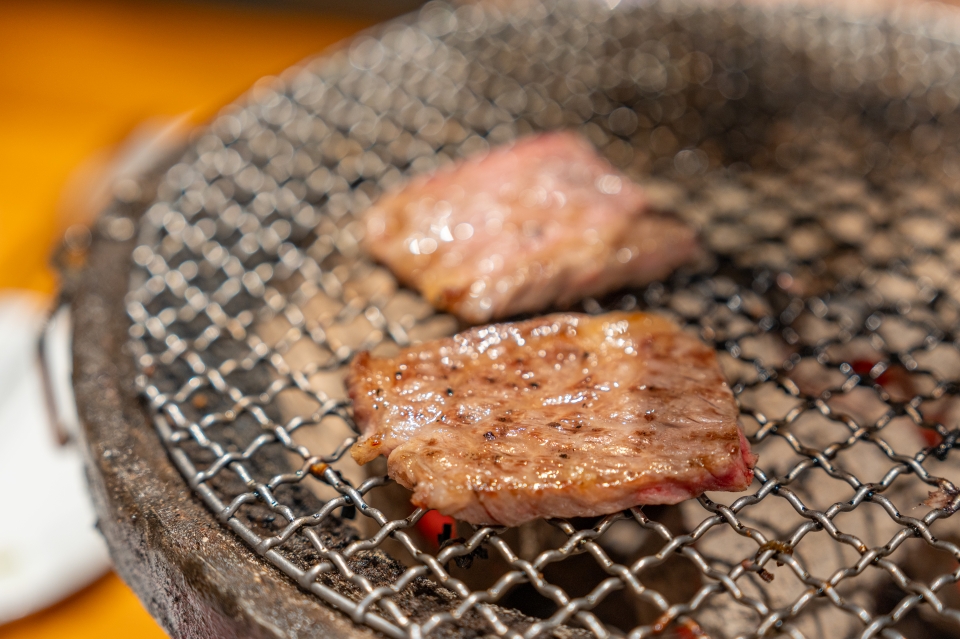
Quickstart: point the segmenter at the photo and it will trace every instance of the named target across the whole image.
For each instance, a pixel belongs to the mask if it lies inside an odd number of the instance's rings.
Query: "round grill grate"
[[[960,35],[955,14],[854,19],[813,9],[663,1],[646,4],[566,1],[553,7],[430,5],[333,53],[258,83],[243,100],[223,110],[159,182],[156,200],[141,218],[127,303],[137,376],[163,441],[188,483],[228,528],[313,595],[387,636],[871,637],[952,636],[960,625],[960,528],[951,516],[960,504],[955,444],[960,413],[960,215]],[[711,494],[679,506],[638,508],[596,520],[539,522],[511,530],[458,524],[447,539],[431,539],[403,489],[386,479],[384,465],[358,468],[347,453],[356,436],[342,382],[343,365],[360,349],[385,353],[459,328],[360,254],[358,216],[380,192],[403,179],[529,132],[562,127],[578,128],[618,167],[645,185],[656,208],[674,211],[700,228],[710,256],[664,283],[584,303],[584,311],[643,308],[672,315],[717,348],[759,459],[754,485],[745,494]],[[102,228],[126,233],[128,225],[108,216]]]

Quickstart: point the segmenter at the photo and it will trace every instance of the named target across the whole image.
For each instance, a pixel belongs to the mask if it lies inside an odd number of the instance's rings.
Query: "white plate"
[[[49,606],[89,584],[108,570],[110,565],[105,542],[95,528],[95,518],[83,474],[81,456],[75,444],[60,446],[49,423],[36,353],[36,345],[43,319],[43,309],[37,300],[21,294],[0,296],[0,492],[0,623],[8,622]],[[70,383],[69,330],[67,315],[59,314],[50,330],[49,359],[64,424],[69,430],[77,425]]]

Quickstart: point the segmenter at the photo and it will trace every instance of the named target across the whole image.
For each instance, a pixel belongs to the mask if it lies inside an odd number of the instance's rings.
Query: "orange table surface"
[[[0,3],[0,166],[0,289],[18,288],[50,293],[56,284],[47,264],[48,253],[70,220],[58,218],[59,193],[73,170],[92,154],[120,141],[136,124],[149,118],[187,114],[202,122],[264,75],[271,74],[370,25],[369,19],[327,15],[315,10],[278,9],[241,3],[216,3],[13,0]],[[84,591],[50,609],[0,628],[2,639],[161,637],[165,635],[117,576],[108,575]]]
[[[278,72],[293,63],[336,42],[370,24],[368,19],[328,15],[315,10],[273,9],[244,2],[158,2],[13,0],[0,3],[0,142],[0,289],[14,287],[50,292],[54,282],[46,267],[47,253],[66,221],[57,219],[56,212],[60,190],[72,170],[93,153],[120,141],[134,126],[150,117],[190,114],[200,122],[248,88],[259,77]]]

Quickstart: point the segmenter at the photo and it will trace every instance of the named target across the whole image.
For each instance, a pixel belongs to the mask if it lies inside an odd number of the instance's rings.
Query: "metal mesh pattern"
[[[333,606],[388,636],[884,637],[954,635],[960,625],[960,527],[950,517],[960,504],[956,489],[960,367],[960,216],[960,49],[953,14],[856,21],[807,9],[696,5],[666,1],[641,6],[580,2],[500,9],[433,4],[330,55],[261,82],[241,101],[223,111],[162,178],[156,200],[141,219],[128,300],[131,347],[162,440],[193,489],[256,552]],[[383,464],[360,469],[346,453],[357,436],[342,384],[342,367],[360,349],[386,352],[458,329],[360,253],[358,216],[381,191],[401,180],[533,130],[577,127],[614,163],[645,186],[655,207],[672,210],[700,227],[710,257],[664,283],[584,303],[583,310],[646,308],[672,315],[717,348],[759,460],[754,485],[744,494],[711,494],[679,506],[640,508],[594,520],[540,522],[510,530],[461,524],[442,545],[425,537],[404,491],[385,477]]]

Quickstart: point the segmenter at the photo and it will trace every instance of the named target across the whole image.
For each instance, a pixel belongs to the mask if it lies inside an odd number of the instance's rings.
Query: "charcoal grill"
[[[262,81],[198,132],[172,165],[125,188],[99,221],[86,269],[67,275],[76,291],[76,382],[100,522],[122,573],[174,636],[605,637],[954,637],[960,627],[957,441],[960,412],[960,180],[960,17],[952,8],[925,6],[884,15],[797,5],[567,0],[546,6],[534,3],[428,4],[419,12],[381,26],[331,53]],[[707,254],[663,283],[585,301],[578,310],[649,309],[672,316],[717,349],[759,461],[753,486],[742,494],[710,494],[675,507],[640,507],[598,519],[539,522],[514,529],[459,524],[434,540],[382,464],[358,468],[346,452],[358,436],[342,384],[342,368],[359,349],[386,353],[459,328],[361,254],[358,215],[384,190],[407,178],[528,133],[559,128],[579,129],[613,163],[646,187],[653,207],[674,212],[699,228]]]

